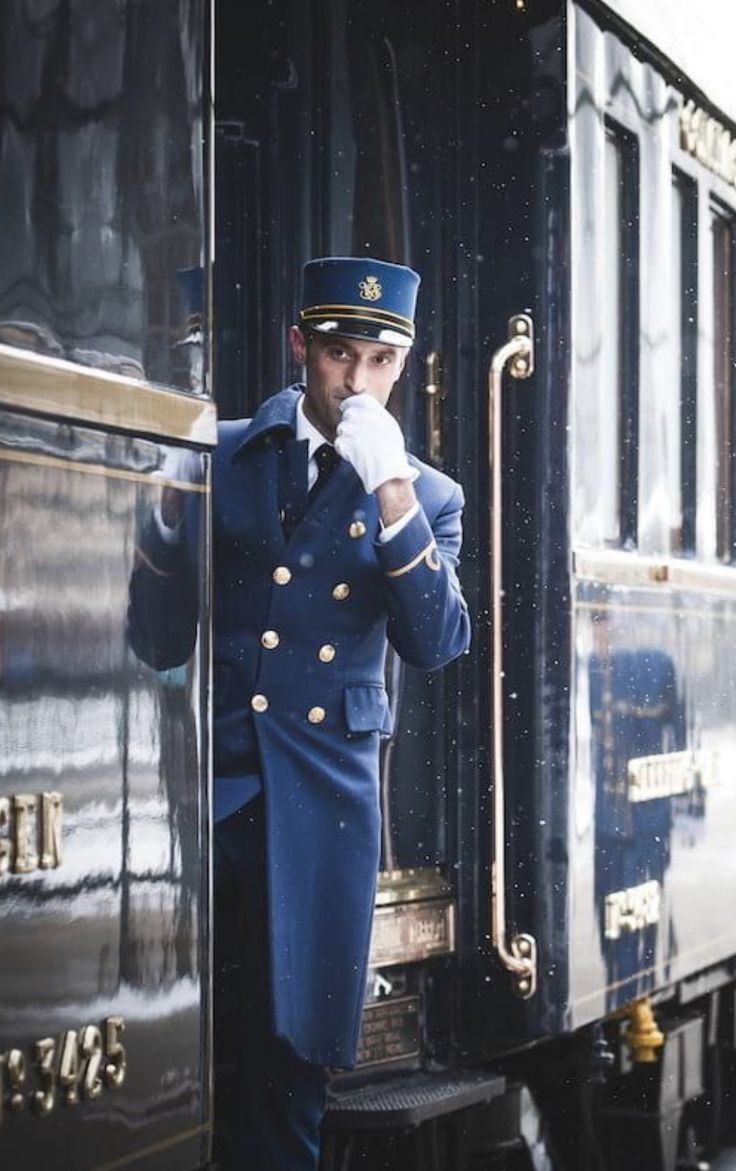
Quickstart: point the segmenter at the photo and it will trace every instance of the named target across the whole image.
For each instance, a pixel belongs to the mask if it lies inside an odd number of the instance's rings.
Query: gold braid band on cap
[[[347,313],[352,313],[362,316],[378,319],[385,319],[403,324],[412,329],[414,324],[412,319],[399,314],[393,311],[370,306],[370,313],[366,311],[367,307],[351,304],[321,304],[307,307],[301,310],[301,317],[343,315]]]
[[[440,567],[439,557],[434,556],[437,552],[436,542],[433,540],[413,559],[404,566],[398,569],[386,572],[386,577],[393,578],[401,576],[409,572],[419,565],[424,560],[428,568],[434,571],[439,571]]]
[[[404,330],[413,338],[415,334],[415,328],[412,320],[393,312],[371,308],[370,312],[356,306],[344,305],[323,305],[309,307],[300,311],[300,321],[307,322],[313,320],[333,317],[348,320],[364,321],[381,326],[396,326]]]

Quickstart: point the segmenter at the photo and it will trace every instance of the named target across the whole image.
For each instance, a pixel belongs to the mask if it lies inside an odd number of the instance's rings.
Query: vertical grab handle
[[[424,391],[426,398],[426,415],[427,425],[426,448],[429,461],[436,465],[441,465],[443,457],[443,422],[442,415],[444,395],[442,357],[437,351],[431,351],[425,359],[426,377]]]
[[[490,557],[490,574],[492,589],[491,669],[492,673],[491,708],[494,825],[492,858],[491,939],[501,962],[512,977],[513,989],[520,998],[529,999],[535,994],[537,982],[537,949],[534,937],[525,933],[516,934],[507,942],[506,904],[505,784],[503,748],[504,713],[503,616],[502,590],[503,574],[502,519],[502,400],[503,376],[505,369],[514,379],[526,379],[533,373],[534,363],[533,321],[529,315],[519,314],[509,318],[508,341],[493,354],[489,370],[489,453],[491,486]]]

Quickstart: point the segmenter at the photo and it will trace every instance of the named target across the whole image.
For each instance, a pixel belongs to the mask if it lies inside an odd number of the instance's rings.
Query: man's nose
[[[344,379],[346,388],[353,394],[357,394],[364,393],[366,389],[366,374],[365,365],[359,360],[352,361],[348,368]]]

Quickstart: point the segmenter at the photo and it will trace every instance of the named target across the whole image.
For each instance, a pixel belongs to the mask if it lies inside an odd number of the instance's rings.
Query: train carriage
[[[0,595],[0,1163],[20,1169],[180,1168],[205,1166],[210,1148],[208,693],[208,451],[216,441],[215,413],[202,360],[202,306],[190,300],[208,244],[207,167],[201,145],[208,87],[209,40],[203,4],[33,4],[12,0],[0,10],[0,173],[0,464],[2,547]],[[136,563],[138,532],[181,450],[192,455],[185,489],[202,517],[203,544],[189,603],[201,611],[198,641],[176,671],[156,672],[135,658],[127,637],[128,583]]]
[[[1,759],[0,1155],[10,1165],[193,1171],[210,1161],[208,798],[208,457],[215,417],[240,417],[292,378],[285,332],[296,316],[301,264],[315,254],[367,254],[411,265],[422,273],[417,344],[393,404],[414,452],[462,480],[467,500],[462,578],[475,626],[471,652],[438,676],[387,663],[394,732],[382,751],[383,845],[359,1069],[336,1078],[325,1128],[325,1165],[672,1170],[727,1138],[733,1089],[736,866],[734,586],[734,249],[736,206],[736,108],[727,58],[729,6],[586,0],[331,0],[327,3],[143,0],[36,4],[12,0],[0,16],[3,100],[0,106],[0,457],[5,543],[0,581]],[[203,513],[199,580],[187,583],[200,634],[183,666],[160,672],[138,660],[126,637],[127,590],[141,529],[163,485],[182,478]]]
[[[216,335],[221,411],[241,415],[287,376],[279,341],[301,261],[313,254],[361,252],[415,265],[423,274],[416,353],[397,408],[414,449],[463,480],[468,498],[463,579],[476,619],[471,654],[436,680],[391,664],[388,677],[397,731],[383,754],[384,846],[360,1075],[339,1085],[330,1125],[338,1132],[375,1127],[377,1117],[412,1120],[412,1091],[437,1091],[437,1114],[464,1100],[454,1072],[464,1065],[502,1074],[512,1087],[502,1094],[565,1165],[592,1166],[604,1138],[610,1166],[669,1166],[695,1115],[686,1102],[711,1095],[729,1042],[732,927],[723,909],[734,880],[729,853],[734,687],[730,641],[733,343],[733,107],[726,62],[706,53],[727,14],[650,6],[516,2],[417,6],[357,2],[261,11],[247,29],[236,6],[219,8],[217,178],[219,256],[214,303],[228,306],[236,289],[251,345],[227,324]],[[474,1111],[476,1151],[505,1142],[498,1082],[488,1080],[486,1137]],[[565,1084],[601,1079],[614,1061],[616,1068],[593,1105]],[[635,1060],[631,1075],[619,1036],[628,1013]],[[618,1140],[617,1111],[629,1111],[628,1144]],[[576,1156],[574,1130],[599,1134]],[[665,1073],[674,1061],[683,1071],[679,1090]],[[662,1032],[649,1014],[663,1005]]]

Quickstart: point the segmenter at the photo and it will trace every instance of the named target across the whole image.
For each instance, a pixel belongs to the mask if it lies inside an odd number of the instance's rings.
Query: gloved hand
[[[167,448],[161,467],[150,478],[161,480],[163,485],[160,501],[154,510],[154,518],[161,534],[167,542],[173,541],[183,516],[186,496],[184,492],[170,482],[199,483],[202,478],[202,454],[189,449]]]
[[[344,400],[341,405],[342,418],[337,427],[335,447],[340,456],[352,465],[362,482],[366,492],[373,493],[381,484],[393,479],[414,480],[419,473],[408,462],[401,428],[394,418],[377,400],[367,393],[360,393]]]

